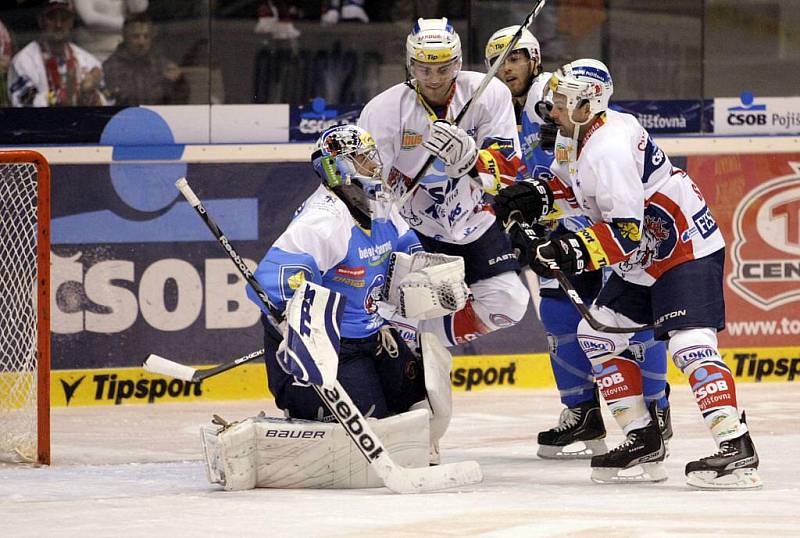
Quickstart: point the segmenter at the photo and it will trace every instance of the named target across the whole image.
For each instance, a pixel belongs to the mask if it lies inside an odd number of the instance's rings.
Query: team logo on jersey
[[[377,274],[374,278],[366,291],[364,301],[364,310],[369,313],[372,314],[376,313],[378,309],[378,303],[382,298],[384,285],[386,280],[384,274]]]
[[[620,264],[620,270],[629,271],[635,267],[646,268],[661,260],[667,259],[673,252],[678,242],[679,235],[674,218],[665,210],[651,202],[645,210],[643,232],[637,251],[627,260]]]
[[[409,129],[404,129],[402,135],[401,150],[406,151],[411,150],[420,145],[423,141],[423,135],[413,130]]]
[[[295,291],[303,285],[306,281],[310,279],[312,273],[309,267],[300,265],[289,264],[280,266],[280,291],[281,299],[286,301],[293,296]]]
[[[305,272],[299,271],[289,277],[287,281],[289,286],[293,290],[297,290],[305,281]]]
[[[733,241],[731,246],[732,270],[728,277],[728,283],[732,290],[751,304],[763,310],[770,310],[779,306],[800,300],[800,215],[800,162],[788,162],[793,173],[766,181],[745,195],[738,205],[733,216]]]

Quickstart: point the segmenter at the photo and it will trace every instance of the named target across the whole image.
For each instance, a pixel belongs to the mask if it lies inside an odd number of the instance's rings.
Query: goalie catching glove
[[[458,178],[471,173],[477,164],[479,154],[476,143],[468,133],[456,125],[452,124],[445,120],[437,120],[432,123],[430,137],[422,144],[425,149],[445,163],[445,172],[449,177]]]
[[[396,308],[396,313],[403,317],[415,320],[434,319],[460,310],[466,305],[470,291],[465,282],[465,271],[463,257],[421,252],[412,255],[396,252],[391,255],[386,285],[383,290],[383,300]]]

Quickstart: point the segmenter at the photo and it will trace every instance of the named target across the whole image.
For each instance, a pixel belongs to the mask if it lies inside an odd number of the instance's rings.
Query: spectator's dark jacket
[[[115,105],[166,104],[184,104],[188,102],[189,96],[189,86],[183,74],[175,83],[163,77],[164,71],[169,64],[173,63],[164,56],[152,53],[144,57],[133,57],[127,50],[124,43],[120,43],[114,53],[102,64],[108,89],[115,100]]]

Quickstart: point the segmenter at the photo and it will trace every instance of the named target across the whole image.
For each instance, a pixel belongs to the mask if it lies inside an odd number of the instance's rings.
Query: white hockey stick
[[[331,387],[311,385],[382,481],[387,488],[397,493],[417,493],[464,486],[481,482],[483,478],[479,464],[475,461],[467,461],[422,468],[408,468],[400,466],[394,462],[380,440],[339,382],[334,380]],[[243,276],[276,319],[281,319],[282,315],[268,302],[266,293],[214,221],[191,188],[185,178],[180,178],[175,184],[186,199],[194,208],[228,254]]]

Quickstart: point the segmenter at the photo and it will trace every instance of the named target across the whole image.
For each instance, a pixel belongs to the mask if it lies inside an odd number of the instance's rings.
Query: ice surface
[[[800,490],[800,384],[795,383],[739,384],[739,401],[745,409],[761,460],[760,472],[766,487],[756,491],[709,492],[690,489],[682,479],[685,462],[716,450],[686,385],[672,387],[673,423],[675,433],[667,466],[670,478],[662,484],[597,485],[590,482],[588,462],[553,462],[536,458],[535,432],[554,426],[561,408],[554,390],[502,390],[455,394],[455,418],[442,444],[444,461],[475,459],[481,463],[486,478],[482,484],[464,490],[405,496],[393,494],[384,488],[368,490],[257,490],[229,493],[207,483],[200,453],[199,426],[209,422],[212,411],[230,420],[252,416],[262,409],[277,415],[274,405],[265,400],[110,407],[58,408],[53,412],[53,464],[49,469],[0,465],[0,537],[145,537],[410,536],[603,536],[799,536],[800,524],[797,508]],[[611,446],[623,438],[615,424],[606,414]]]

